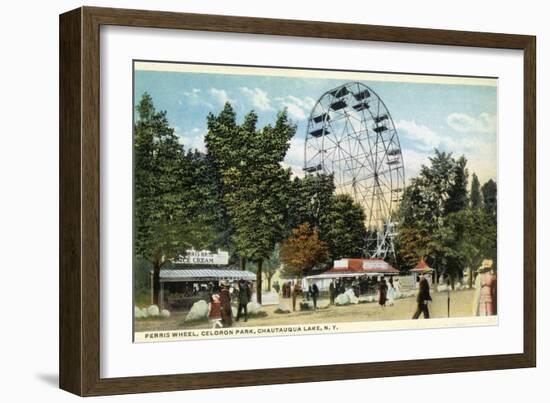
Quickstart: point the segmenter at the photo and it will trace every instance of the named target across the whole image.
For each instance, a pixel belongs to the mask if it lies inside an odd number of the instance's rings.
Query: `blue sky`
[[[186,148],[197,148],[204,151],[204,135],[206,131],[206,117],[209,112],[218,113],[228,99],[236,109],[238,120],[252,109],[259,115],[259,126],[273,122],[278,111],[286,107],[290,117],[297,126],[297,131],[284,162],[298,175],[302,175],[306,121],[315,102],[324,92],[351,80],[340,78],[322,78],[318,72],[314,77],[246,74],[226,74],[219,72],[207,72],[135,70],[135,102],[146,90],[152,97],[157,110],[166,110],[169,121]],[[496,81],[488,84],[488,80],[469,80],[467,85],[458,80],[442,83],[440,78],[433,83],[415,82],[410,77],[401,82],[373,79],[363,79],[360,75],[352,81],[362,82],[374,90],[385,103],[394,120],[402,147],[406,178],[417,176],[420,167],[433,152],[433,147],[467,157],[470,174],[475,171],[483,182],[491,178],[496,179],[497,97]]]

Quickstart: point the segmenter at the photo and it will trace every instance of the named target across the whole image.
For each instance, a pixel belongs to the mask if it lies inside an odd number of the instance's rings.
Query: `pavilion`
[[[435,269],[431,268],[425,261],[424,257],[421,257],[414,269],[409,272],[412,274],[412,280],[413,288],[417,288],[418,284],[417,277],[421,274],[427,275],[429,278],[432,285],[433,285],[435,280],[434,275]]]
[[[378,277],[386,276],[389,277],[399,275],[399,271],[382,259],[372,258],[368,259],[354,258],[345,258],[334,261],[333,267],[326,271],[320,274],[311,275],[306,277],[308,281],[315,281],[319,288],[322,290],[328,289],[330,282],[335,279],[346,279]]]
[[[241,280],[253,283],[256,279],[256,274],[246,270],[242,270],[229,265],[229,256],[227,252],[218,250],[217,252],[188,250],[184,256],[179,256],[168,265],[160,270],[160,286],[159,305],[162,310],[167,304],[170,309],[185,308],[190,306],[195,302],[201,299],[208,300],[210,296],[212,286],[222,281],[232,283]],[[153,284],[151,277],[151,285]]]

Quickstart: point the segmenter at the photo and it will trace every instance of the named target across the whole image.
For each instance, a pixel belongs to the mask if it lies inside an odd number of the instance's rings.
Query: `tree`
[[[483,185],[481,189],[483,197],[483,206],[485,211],[490,219],[495,232],[496,234],[497,223],[497,185],[494,180],[490,179]],[[493,267],[496,271],[498,265],[497,263],[496,246],[495,244],[495,252],[493,258]]]
[[[444,215],[447,215],[462,210],[468,206],[468,193],[467,189],[468,177],[468,171],[466,167],[467,162],[466,157],[462,156],[454,161],[452,171],[452,178],[447,191],[447,198],[444,203],[445,207]]]
[[[367,233],[365,225],[365,215],[362,207],[358,204],[347,194],[332,195],[329,211],[321,217],[320,232],[322,235],[321,239],[328,243],[331,259],[338,259],[346,257],[353,258],[358,258],[363,257]]]
[[[411,179],[410,185],[405,189],[398,215],[400,223],[400,230],[396,240],[398,248],[397,254],[403,259],[405,268],[410,270],[420,257],[426,257],[429,264],[436,269],[436,277],[443,273],[450,276],[460,275],[461,271],[459,267],[462,263],[453,247],[454,237],[459,236],[448,226],[447,217],[452,214],[466,208],[468,204],[467,184],[468,172],[466,168],[467,160],[463,156],[457,159],[453,158],[451,153],[441,152],[436,149],[429,165],[423,165],[419,176]]]
[[[496,225],[491,216],[485,210],[477,208],[468,208],[460,211],[449,216],[447,221],[449,226],[455,232],[454,247],[463,259],[469,271],[468,282],[471,289],[475,269],[481,266],[482,260],[486,258],[496,260]]]
[[[490,179],[482,186],[481,191],[483,195],[483,205],[485,209],[488,213],[493,214],[496,218],[497,204],[497,186],[496,182]]]
[[[470,192],[470,204],[473,209],[477,209],[482,207],[482,199],[479,180],[476,174],[474,172],[472,175],[471,189]]]
[[[293,229],[290,236],[283,241],[281,245],[280,257],[281,261],[284,265],[284,270],[285,274],[293,276],[300,276],[309,270],[328,261],[329,257],[328,246],[324,241],[320,240],[317,228],[306,222]]]
[[[205,138],[208,153],[222,179],[223,198],[232,229],[231,238],[237,254],[242,258],[254,261],[257,265],[257,301],[261,303],[262,266],[265,259],[269,258],[277,242],[281,240],[285,233],[288,220],[288,207],[290,196],[290,170],[283,168],[281,164],[289,147],[289,142],[297,128],[289,121],[286,111],[280,112],[274,125],[268,125],[260,130],[256,129],[258,117],[253,111],[247,114],[241,126],[236,123],[236,115],[230,104],[226,103],[219,115],[209,114],[207,120],[208,132]]]
[[[194,199],[197,204],[194,209],[200,222],[204,222],[207,226],[205,230],[211,230],[208,239],[211,239],[211,245],[213,249],[222,248],[231,250],[233,247],[231,240],[232,227],[230,223],[226,207],[223,199],[222,180],[216,169],[210,157],[206,154],[197,150],[189,151],[186,153],[186,158],[189,162],[191,166],[193,180],[190,189],[195,195]]]
[[[266,287],[266,291],[271,290],[271,283],[274,276],[281,266],[280,257],[280,247],[278,243],[274,249],[270,257],[264,261],[262,268],[263,274],[267,282]],[[250,262],[246,265],[246,269],[255,273],[257,272],[257,266]]]
[[[210,232],[198,213],[201,202],[193,188],[193,170],[189,161],[185,157],[185,153],[168,121],[164,111],[159,112],[155,110],[151,96],[145,92],[136,109],[138,114],[134,129],[134,184],[135,209],[134,214],[134,244],[137,257],[142,258],[149,262],[153,270],[153,302],[159,304],[160,276],[160,269],[177,255],[183,253],[186,248],[201,246],[209,242],[208,236]]]
[[[316,174],[314,175],[308,175],[302,178],[295,177],[292,183],[292,199],[289,208],[289,228],[294,228],[303,223],[307,222],[316,227],[319,228],[321,224],[321,219],[328,214],[331,208],[332,198],[335,188],[334,179],[332,174]]]
[[[456,162],[451,153],[442,152],[436,149],[434,151],[435,155],[429,158],[430,166],[423,165],[420,172],[421,198],[423,202],[420,208],[424,210],[427,206],[430,210],[431,221],[436,223],[441,219],[449,207],[447,201],[451,196],[453,181],[456,171]]]

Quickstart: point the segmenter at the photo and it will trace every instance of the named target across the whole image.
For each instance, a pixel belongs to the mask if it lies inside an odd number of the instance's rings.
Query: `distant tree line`
[[[496,269],[497,193],[496,183],[491,179],[481,186],[477,174],[473,174],[469,190],[467,159],[463,156],[455,158],[452,154],[435,150],[435,155],[429,159],[430,165],[422,166],[419,176],[411,179],[410,184],[406,189],[398,213],[399,231],[396,239],[397,255],[400,270],[406,271],[413,268],[420,258],[424,257],[430,266],[435,269],[438,277],[442,275],[454,286],[455,281],[462,279],[464,269],[468,268],[470,285],[474,272],[481,264],[483,259],[492,259]]]

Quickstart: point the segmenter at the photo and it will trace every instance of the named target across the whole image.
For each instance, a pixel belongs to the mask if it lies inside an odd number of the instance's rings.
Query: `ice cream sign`
[[[212,265],[227,265],[229,261],[229,254],[227,251],[223,251],[219,250],[215,253],[211,251],[207,250],[201,250],[199,251],[192,249],[186,251],[185,255],[180,255],[173,261],[175,264]]]

